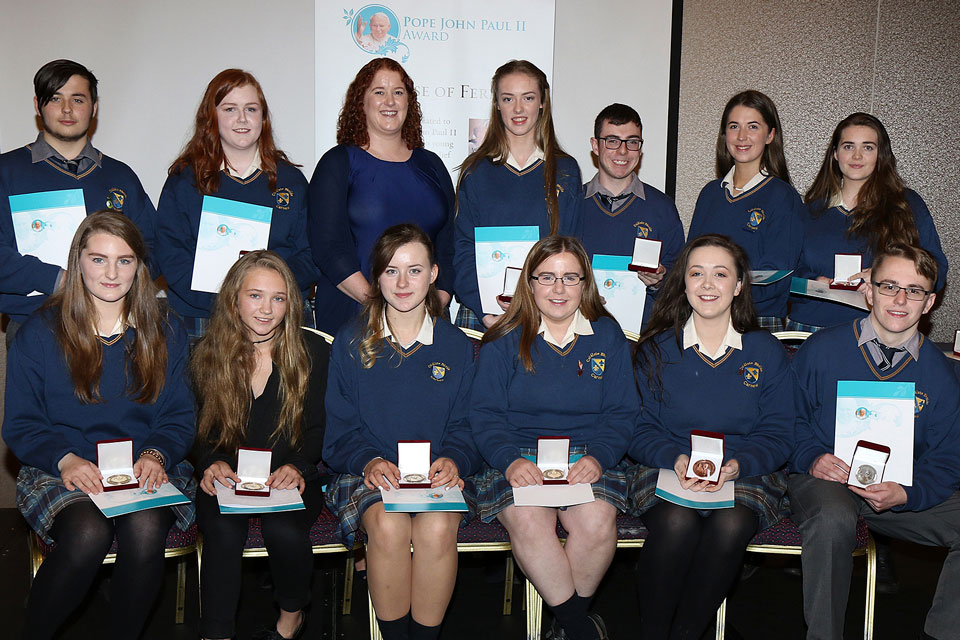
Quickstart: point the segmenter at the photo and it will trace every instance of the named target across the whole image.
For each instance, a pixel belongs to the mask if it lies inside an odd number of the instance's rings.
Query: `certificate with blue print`
[[[857,443],[861,440],[890,447],[890,456],[884,472],[883,480],[896,482],[904,486],[912,486],[913,472],[914,418],[917,402],[926,402],[915,394],[915,384],[911,382],[865,381],[838,381],[834,455],[850,465]]]
[[[103,491],[98,494],[88,494],[90,498],[106,517],[115,517],[143,510],[189,503],[190,499],[170,483],[164,483],[158,489],[134,488],[115,491]]]
[[[392,489],[388,491],[381,488],[380,491],[386,512],[401,512],[410,513],[434,511],[463,512],[468,510],[463,494],[459,487],[446,488],[441,486],[434,488],[422,488]]]
[[[34,256],[44,262],[66,268],[70,244],[78,227],[87,215],[82,188],[66,190],[42,192],[8,196],[17,247],[20,254]]]
[[[660,498],[677,505],[696,509],[712,509],[733,508],[735,504],[735,481],[727,481],[716,492],[694,491],[683,488],[677,475],[673,469],[660,469],[654,495]]]
[[[800,295],[827,300],[854,307],[866,311],[870,311],[864,295],[855,290],[831,289],[829,285],[819,281],[793,277],[791,281],[790,293]]]
[[[297,488],[287,489],[271,489],[269,495],[259,496],[237,495],[232,487],[225,486],[218,481],[214,481],[219,510],[221,514],[236,514],[245,515],[301,510],[305,509],[300,492]]]
[[[475,248],[477,279],[483,315],[501,315],[503,311],[497,302],[497,297],[504,292],[505,276],[507,266],[521,268],[529,251],[539,239],[539,226],[505,226],[501,227],[475,227]]]
[[[646,285],[638,278],[637,273],[627,269],[633,257],[595,254],[592,263],[593,272],[599,292],[603,299],[606,310],[612,314],[624,330],[639,333],[641,326],[646,298]]]
[[[268,207],[230,200],[207,195],[203,197],[191,286],[192,290],[210,293],[217,293],[228,270],[245,252],[267,248],[273,209]]]
[[[754,270],[750,272],[751,284],[755,286],[763,286],[777,282],[789,275],[793,273],[793,270]]]

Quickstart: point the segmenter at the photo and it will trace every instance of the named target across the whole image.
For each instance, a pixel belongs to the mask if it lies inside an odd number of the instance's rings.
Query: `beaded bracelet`
[[[165,460],[162,454],[158,450],[150,448],[152,449],[146,449],[142,451],[139,457],[149,456],[155,459],[161,466],[161,467],[165,467]]]

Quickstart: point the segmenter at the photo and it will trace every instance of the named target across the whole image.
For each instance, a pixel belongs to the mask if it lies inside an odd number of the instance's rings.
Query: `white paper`
[[[634,248],[632,259],[632,265],[654,269],[658,269],[662,243],[660,240],[651,240],[643,238],[636,238]]]
[[[305,509],[299,489],[271,489],[270,494],[262,496],[252,496],[236,495],[232,487],[227,487],[215,480],[214,485],[221,514],[252,514]]]
[[[655,495],[667,501],[677,505],[699,509],[709,509],[732,508],[735,504],[735,481],[725,482],[716,492],[694,491],[683,488],[677,475],[673,469],[660,469],[656,486]]]
[[[521,268],[529,251],[539,239],[539,226],[513,226],[511,227],[476,227],[475,232],[475,244],[477,279],[483,315],[502,315],[503,311],[497,302],[497,297],[503,293],[505,274],[507,267]]]
[[[645,304],[647,296],[646,285],[640,280],[635,272],[629,271],[630,256],[615,256],[596,254],[593,257],[592,266],[599,293],[603,297],[606,310],[613,315],[624,330],[639,333],[641,328]]]
[[[224,277],[232,265],[239,259],[241,252],[268,248],[271,221],[273,210],[268,207],[233,201],[212,196],[204,196],[202,205],[191,286],[192,290],[210,293],[217,293]]]
[[[408,513],[436,511],[459,512],[469,510],[459,487],[446,488],[442,487],[435,488],[422,488],[392,489],[388,491],[380,489],[385,511],[390,512],[404,512]]]
[[[158,489],[135,488],[105,492],[97,494],[88,494],[90,498],[106,517],[114,517],[143,510],[186,503],[191,502],[188,498],[170,483],[165,483]]]
[[[791,282],[790,293],[829,300],[864,310],[869,311],[865,296],[857,291],[838,289],[830,289],[828,284],[822,282],[794,277]]]
[[[916,401],[914,383],[869,381],[838,381],[834,455],[848,463],[852,460],[857,443],[862,440],[889,447],[891,451],[884,475],[884,481],[896,482],[904,486],[912,486],[913,472],[914,410]]]
[[[87,215],[82,188],[66,190],[34,193],[8,196],[17,247],[20,254],[34,256],[47,264],[54,264],[66,269],[70,244],[78,227]]]
[[[579,483],[577,484],[543,485],[531,485],[513,488],[514,505],[519,506],[533,506],[560,507],[593,502],[594,498],[591,484]]]
[[[793,270],[754,270],[750,272],[751,284],[755,286],[765,286],[776,282],[793,273]]]

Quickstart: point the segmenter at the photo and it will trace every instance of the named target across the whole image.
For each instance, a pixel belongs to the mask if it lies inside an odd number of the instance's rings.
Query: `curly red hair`
[[[369,144],[369,137],[363,105],[365,93],[370,87],[377,72],[383,69],[398,72],[408,96],[408,105],[407,114],[401,132],[401,138],[409,149],[424,147],[421,126],[422,115],[413,81],[400,64],[390,58],[376,58],[362,67],[348,88],[338,120],[337,131],[337,144],[364,147]]]
[[[284,152],[276,148],[272,132],[272,126],[266,100],[260,84],[251,73],[238,69],[226,69],[215,76],[208,85],[197,111],[193,135],[181,154],[171,165],[168,174],[178,173],[188,166],[193,168],[198,191],[206,196],[218,191],[220,180],[220,168],[225,159],[219,133],[217,107],[233,89],[250,85],[255,89],[262,109],[262,127],[259,143],[262,171],[267,175],[271,191],[276,190],[278,161],[292,164]]]

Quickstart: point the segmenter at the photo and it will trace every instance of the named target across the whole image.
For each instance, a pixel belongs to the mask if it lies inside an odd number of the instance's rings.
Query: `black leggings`
[[[50,535],[58,545],[43,562],[33,582],[27,605],[23,638],[29,639],[49,639],[85,597],[116,535],[118,543],[117,561],[113,570],[110,590],[111,608],[110,639],[138,639],[162,583],[164,549],[167,533],[175,518],[170,508],[151,509],[109,519],[90,501],[72,503],[56,515]]]
[[[201,609],[200,636],[207,638],[228,638],[234,635],[236,614],[241,590],[241,557],[248,530],[248,518],[241,515],[220,513],[217,498],[197,490],[197,521],[204,540],[201,565]],[[323,507],[323,495],[319,481],[310,481],[302,495],[305,510],[261,514],[262,533],[269,556],[269,562],[275,590],[275,600],[283,611],[294,612],[305,608],[310,601],[310,585],[313,569],[313,559],[309,531]]]
[[[702,517],[696,510],[662,502],[641,516],[649,531],[640,555],[638,573],[641,607],[641,637],[645,640],[698,640],[737,577],[747,545],[759,527],[759,516],[747,507],[738,505],[731,509],[718,509]]]

